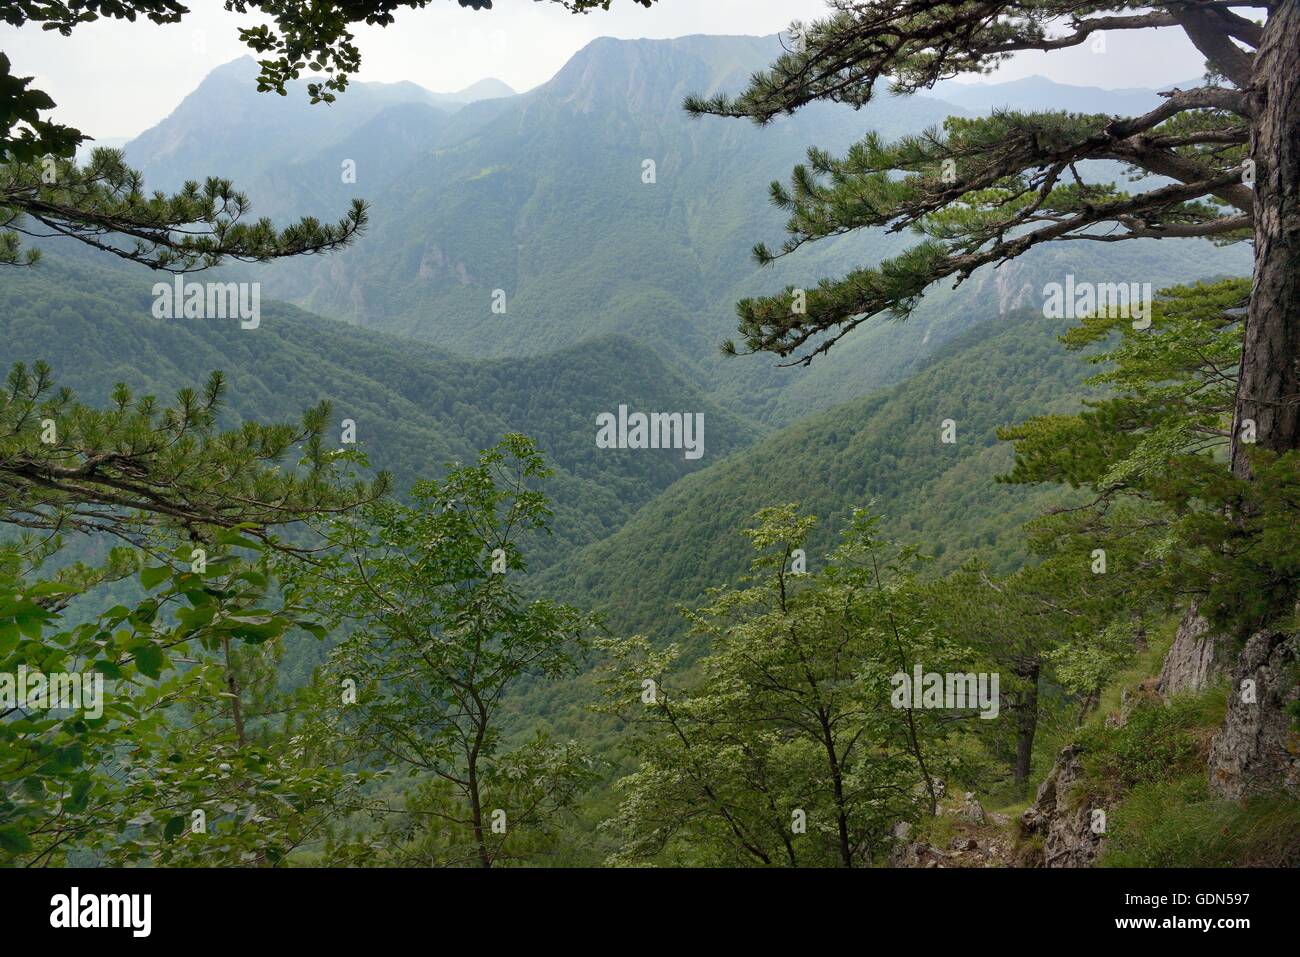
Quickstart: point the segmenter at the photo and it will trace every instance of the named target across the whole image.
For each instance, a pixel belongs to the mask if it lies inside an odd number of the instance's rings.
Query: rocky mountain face
[[[1300,732],[1296,730],[1295,709],[1300,697],[1300,636],[1272,630],[1257,632],[1234,659],[1229,638],[1215,634],[1193,605],[1184,617],[1158,678],[1124,697],[1125,705],[1111,726],[1121,726],[1128,718],[1132,703],[1144,697],[1161,703],[1169,696],[1200,691],[1231,675],[1225,718],[1210,745],[1206,767],[1210,794],[1232,802],[1277,793],[1300,795]],[[1064,748],[1019,823],[1023,838],[1041,847],[1030,863],[1046,867],[1093,867],[1104,847],[1106,806],[1093,807],[1084,799],[1082,749],[1075,744]],[[1102,826],[1098,830],[1095,817],[1100,811]]]
[[[1170,650],[1165,659],[1157,689],[1163,695],[1203,690],[1228,671],[1231,653],[1231,641],[1229,637],[1216,632],[1205,618],[1199,614],[1194,602],[1181,622]]]
[[[1277,790],[1300,794],[1300,733],[1296,729],[1292,711],[1300,695],[1300,636],[1272,630],[1256,632],[1237,653],[1231,637],[1217,632],[1192,604],[1183,619],[1162,668],[1157,690],[1162,696],[1199,691],[1231,676],[1225,720],[1211,747],[1208,762],[1209,785],[1214,795],[1233,800]]]
[[[1211,745],[1208,772],[1211,792],[1230,801],[1279,790],[1300,796],[1300,733],[1295,728],[1294,709],[1300,698],[1300,637],[1276,631],[1261,631],[1252,636],[1241,652],[1234,669],[1226,719]]]
[[[1104,837],[1104,820],[1105,809],[1074,800],[1076,787],[1082,777],[1081,751],[1073,744],[1063,749],[1050,772],[1039,787],[1034,804],[1021,815],[1019,825],[1025,838],[1041,840],[1041,850],[1030,863],[1044,867],[1092,867],[1100,851]]]

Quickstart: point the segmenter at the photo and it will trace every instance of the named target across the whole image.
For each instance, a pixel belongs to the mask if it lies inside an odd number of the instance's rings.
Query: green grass
[[[1082,728],[1102,728],[1107,717],[1120,712],[1124,688],[1133,689],[1160,672],[1163,661],[1173,641],[1180,620],[1174,615],[1149,632],[1147,649],[1135,657],[1128,667],[1114,676],[1104,687],[1097,704],[1084,719]],[[1040,718],[1034,745],[1031,781],[1033,785],[1024,793],[1017,793],[1009,785],[989,795],[994,802],[1010,802],[1027,806],[1031,803],[1038,784],[1048,774],[1061,750],[1080,733],[1077,704],[1071,704],[1045,709]]]
[[[1133,660],[1127,669],[1119,673],[1106,685],[1100,696],[1098,705],[1085,723],[1089,725],[1102,725],[1107,715],[1116,714],[1121,710],[1123,690],[1134,688],[1146,680],[1159,675],[1165,658],[1174,640],[1175,634],[1180,623],[1180,616],[1171,616],[1149,633],[1147,649]]]
[[[1098,865],[1110,867],[1144,867],[1300,866],[1300,801],[1284,796],[1262,796],[1243,802],[1224,801],[1210,796],[1206,766],[1209,744],[1222,723],[1227,705],[1227,685],[1161,700],[1143,690],[1159,672],[1179,623],[1175,616],[1150,635],[1148,649],[1106,685],[1095,709],[1077,729],[1058,722],[1036,743],[1035,768],[1050,763],[1062,746],[1074,740],[1082,746],[1083,780],[1062,799],[1071,804],[1082,801],[1108,804],[1108,834]],[[1123,727],[1106,727],[1107,718],[1121,713],[1124,689],[1138,696]],[[1032,860],[1032,848],[1021,845],[1020,852]]]
[[[1077,738],[1084,750],[1082,760],[1089,797],[1114,800],[1141,784],[1168,781],[1196,772],[1204,773],[1210,740],[1222,722],[1226,707],[1226,691],[1223,686],[1199,693],[1177,696],[1166,701],[1145,701],[1135,706],[1123,727],[1111,728],[1092,723],[1081,730]]]
[[[972,829],[969,823],[952,814],[942,813],[934,817],[923,818],[917,825],[914,839],[926,841],[935,847],[946,848],[954,838],[964,835]]]
[[[1110,831],[1099,865],[1110,867],[1195,867],[1300,866],[1300,802],[1282,797],[1258,797],[1241,804],[1210,798],[1204,769],[1173,780],[1150,782],[1136,786],[1110,814]]]

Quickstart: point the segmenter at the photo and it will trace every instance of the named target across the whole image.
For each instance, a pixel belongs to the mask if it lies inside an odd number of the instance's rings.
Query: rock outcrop
[[[986,815],[982,806],[975,796],[973,792],[965,792],[962,803],[957,807],[947,812],[955,815],[974,824],[984,824],[986,820]]]
[[[1082,776],[1081,749],[1072,744],[1061,751],[1051,771],[1040,786],[1034,804],[1021,815],[1020,822],[1022,837],[1042,839],[1042,857],[1032,863],[1047,867],[1088,867],[1093,865],[1100,851],[1104,838],[1105,809],[1090,807],[1086,801],[1075,805],[1071,793]],[[1096,817],[1093,811],[1101,811],[1101,817]]]
[[[1236,800],[1255,794],[1281,790],[1300,797],[1300,734],[1288,709],[1300,696],[1300,636],[1273,631],[1255,633],[1241,652],[1235,669],[1224,723],[1211,744],[1208,762],[1209,787],[1216,796]]]
[[[1176,633],[1175,639],[1164,661],[1156,690],[1165,697],[1182,692],[1203,690],[1230,668],[1230,641],[1223,636],[1213,632],[1207,619],[1199,614],[1194,602],[1184,616]]]
[[[945,831],[955,827],[957,834],[948,838],[946,848],[923,838],[914,838],[914,827],[906,822],[898,822],[892,830],[893,848],[887,861],[890,867],[923,868],[1017,867],[1013,855],[1015,843],[1010,832],[1010,819],[1005,815],[985,810],[973,792],[965,792],[959,805],[940,808],[939,816],[953,819],[955,823],[943,823],[940,830]]]

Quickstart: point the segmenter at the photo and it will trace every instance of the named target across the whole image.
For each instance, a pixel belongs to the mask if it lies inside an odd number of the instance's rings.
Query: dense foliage
[[[121,153],[64,159],[82,137],[41,117],[53,104],[0,61],[0,328],[11,367],[0,406],[0,866],[505,866],[557,864],[863,867],[897,863],[915,836],[960,850],[972,830],[996,831],[1013,849],[996,863],[1045,862],[1040,810],[1011,825],[1051,767],[1053,815],[1107,808],[1114,822],[1099,864],[1270,864],[1300,862],[1292,757],[1258,764],[1250,795],[1227,800],[1206,766],[1236,707],[1254,733],[1300,717],[1293,653],[1268,674],[1266,696],[1222,664],[1191,693],[1169,693],[1154,675],[1171,642],[1300,641],[1300,418],[1295,412],[1294,219],[1274,215],[1294,193],[1300,158],[1275,138],[1288,125],[1288,5],[1255,24],[1223,4],[1156,3],[1129,17],[1125,3],[844,1],[738,93],[721,92],[738,67],[691,74],[696,40],[672,41],[657,81],[708,80],[692,111],[770,120],[818,101],[863,106],[887,74],[902,92],[994,65],[1014,50],[1078,45],[1102,30],[1180,26],[1208,58],[1212,76],[1141,117],[1012,110],[948,119],[943,131],[872,133],[838,157],[819,148],[771,198],[790,214],[790,241],[765,264],[831,240],[817,266],[849,267],[866,248],[881,265],[739,305],[746,348],[805,363],[861,327],[860,342],[890,341],[876,315],[910,316],[936,280],[1003,268],[980,317],[958,315],[973,300],[941,299],[945,343],[900,345],[863,372],[892,378],[786,392],[769,370],[716,380],[697,353],[717,328],[716,307],[756,282],[734,274],[736,236],[758,223],[739,163],[756,130],[691,166],[709,132],[686,132],[673,104],[637,117],[623,107],[666,88],[602,84],[599,46],[536,95],[410,137],[426,177],[385,209],[386,242],[327,281],[304,271],[286,285],[412,339],[349,328],[273,304],[253,337],[235,323],[149,319],[154,273],[320,253],[349,243],[367,221],[362,202],[339,225],[242,223],[248,200],[219,178],[150,196]],[[1147,318],[1088,309],[1067,329],[1027,309],[1043,265],[1015,261],[1046,242],[1096,243],[1205,238],[1232,245],[1255,236],[1255,275],[1161,290]],[[229,1],[231,11],[270,13],[274,24],[242,31],[261,60],[260,87],[281,92],[306,68],[325,74],[309,96],[332,101],[358,63],[349,24],[384,25],[427,0],[344,5]],[[599,448],[595,417],[623,406],[705,414],[707,459],[672,449]],[[189,12],[177,2],[38,2],[5,19],[67,32],[100,16],[173,22]],[[133,262],[123,272],[71,257],[37,264],[16,239],[33,222]],[[656,155],[668,189],[638,190],[625,142]],[[834,242],[872,225],[923,233],[919,246]],[[1165,178],[1148,190],[1085,179],[1086,174],[1128,169]],[[510,287],[510,319],[482,315],[497,282]],[[455,357],[414,344],[440,335],[480,357]],[[740,63],[771,42],[735,40]],[[851,397],[764,436],[765,427]],[[608,0],[560,0],[579,13]],[[715,184],[724,203],[692,202]],[[1008,814],[986,816],[975,792]],[[432,292],[448,314],[427,317]]]

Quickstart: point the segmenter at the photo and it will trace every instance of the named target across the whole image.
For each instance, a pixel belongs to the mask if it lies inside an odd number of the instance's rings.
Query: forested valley
[[[526,93],[478,73],[457,94],[351,78],[368,54],[352,32],[419,23],[427,2],[227,4],[259,13],[246,56],[216,67],[145,133],[110,147],[69,125],[18,51],[33,31],[71,36],[103,19],[136,31],[186,23],[181,3],[134,0],[118,4],[42,2],[1,10],[0,90],[0,868],[1224,868],[1300,866],[1300,10],[1294,3],[839,0],[780,34],[591,40]],[[1098,37],[1178,35],[1204,67],[1175,86],[1108,88],[994,74],[1023,51],[1113,57]],[[605,0],[570,0],[564,23],[614,16]],[[629,0],[627,16],[650,22],[670,4]],[[500,4],[455,15],[507,22],[520,13]]]

